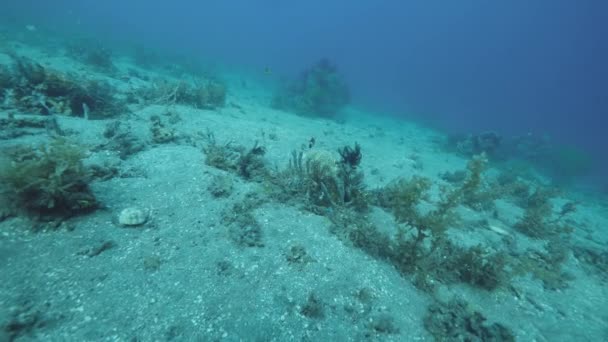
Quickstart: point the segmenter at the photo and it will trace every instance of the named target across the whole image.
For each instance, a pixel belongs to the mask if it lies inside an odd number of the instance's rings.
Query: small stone
[[[126,208],[122,210],[118,216],[118,224],[125,226],[136,226],[144,224],[148,218],[148,214],[147,210],[142,209],[134,207],[129,207],[131,208]]]

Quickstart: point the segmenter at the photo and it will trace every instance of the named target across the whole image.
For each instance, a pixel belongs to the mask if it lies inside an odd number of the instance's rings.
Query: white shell
[[[488,228],[492,231],[498,234],[507,236],[508,234],[509,236],[509,232],[507,231],[503,228],[499,226],[495,225],[489,225]]]
[[[126,208],[122,210],[118,216],[118,224],[125,226],[135,226],[143,224],[147,221],[148,217],[148,211],[142,209],[134,207],[129,207],[131,208]]]

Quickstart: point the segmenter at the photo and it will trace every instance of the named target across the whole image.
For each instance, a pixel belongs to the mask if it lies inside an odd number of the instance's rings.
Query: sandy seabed
[[[578,208],[568,219],[574,227],[561,270],[567,280],[561,288],[550,289],[530,274],[514,276],[507,284],[489,292],[463,283],[437,284],[432,295],[415,287],[412,277],[401,273],[390,263],[353,246],[334,234],[328,216],[274,196],[265,183],[247,179],[204,163],[211,133],[217,144],[230,143],[250,148],[256,143],[265,148],[264,162],[269,170],[285,170],[294,150],[307,152],[312,137],[315,149],[329,150],[339,158],[338,149],[356,142],[362,147],[363,157],[360,167],[368,189],[380,188],[396,178],[421,175],[440,185],[447,184],[439,175],[467,168],[467,159],[442,149],[445,135],[414,123],[348,108],[340,120],[304,117],[270,108],[271,90],[241,75],[223,74],[228,90],[225,106],[211,111],[178,104],[131,104],[130,113],[110,119],[95,120],[59,115],[53,116],[67,139],[88,150],[85,165],[102,165],[113,170],[113,176],[93,181],[90,187],[102,206],[95,212],[66,219],[55,229],[32,230],[38,223],[23,215],[8,215],[0,223],[0,334],[0,340],[79,341],[347,341],[381,340],[392,341],[423,341],[435,339],[424,325],[430,304],[458,299],[467,303],[467,309],[487,317],[487,325],[497,323],[509,329],[518,341],[608,341],[607,241],[608,209],[605,199],[565,192],[555,201],[577,200]],[[516,257],[528,249],[544,251],[547,241],[527,237],[514,228],[523,210],[507,199],[496,199],[496,214],[459,206],[460,223],[448,230],[450,238],[464,246],[482,245],[493,250],[503,250]],[[36,47],[14,43],[14,50],[48,68],[104,79],[118,89],[144,85],[151,79],[177,77],[138,67],[126,58],[115,58],[116,71],[109,76],[65,56]],[[232,216],[241,215],[242,204],[254,198],[255,205],[247,209],[257,228],[255,244],[235,242]],[[140,150],[124,158],[103,133],[116,122],[142,145]],[[19,144],[38,144],[48,140],[47,130],[31,128],[22,135],[0,140],[2,149]],[[118,224],[117,217],[124,208],[139,208],[148,216],[143,224],[131,227]],[[396,225],[391,214],[373,205],[365,217],[372,223],[389,231]],[[154,142],[150,122],[160,119],[173,138]],[[0,53],[0,64],[11,65],[10,57]],[[0,114],[2,119],[15,112],[6,107]],[[15,118],[42,116],[16,112]],[[217,192],[218,181],[226,182],[226,189]],[[488,176],[500,172],[490,165]],[[140,77],[127,76],[134,69]]]

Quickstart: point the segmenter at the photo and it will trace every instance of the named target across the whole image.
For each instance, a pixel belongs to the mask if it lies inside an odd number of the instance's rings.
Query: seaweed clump
[[[608,281],[608,251],[599,249],[595,247],[581,246],[574,246],[572,249],[574,257],[582,263],[584,270],[588,273],[593,274],[597,274],[604,282]]]
[[[433,204],[430,200],[429,191],[432,185],[429,179],[416,176],[408,180],[398,179],[383,189],[373,192],[376,204],[391,211],[398,225],[394,239],[380,233],[371,226],[357,224],[357,231],[351,232],[350,237],[356,245],[379,257],[392,263],[401,272],[414,275],[415,285],[424,290],[433,290],[435,281],[451,282],[460,281],[485,290],[495,290],[507,280],[506,266],[508,261],[503,252],[491,252],[480,247],[464,248],[456,245],[450,241],[446,233],[449,227],[458,222],[458,217],[454,208],[467,203],[467,199],[478,193],[481,182],[481,163],[476,158],[469,163],[469,174],[460,187],[453,189],[444,188],[438,201]]]
[[[470,159],[466,166],[466,170],[461,170],[450,173],[444,173],[441,178],[451,183],[457,183],[457,188],[454,193],[456,199],[468,207],[479,211],[484,210],[488,211],[494,208],[494,200],[498,198],[501,190],[490,186],[486,183],[483,175],[488,161],[485,152]]]
[[[571,254],[571,248],[565,239],[555,238],[545,244],[544,250],[537,250],[527,249],[524,253],[517,256],[512,266],[514,275],[519,275],[529,273],[536,279],[542,282],[544,288],[548,290],[561,290],[567,288],[570,281],[573,280],[573,275],[565,271],[563,265]]]
[[[328,117],[333,117],[345,106],[350,102],[350,92],[348,87],[342,78],[335,65],[326,59],[322,59],[314,65],[302,73],[299,78],[291,82],[279,90],[275,95],[272,101],[272,107],[278,109],[290,111],[300,115]]]
[[[215,79],[211,79],[203,80],[199,79],[192,83],[183,81],[177,82],[171,82],[163,80],[154,82],[152,86],[133,90],[132,96],[140,99],[144,103],[152,104],[169,105],[179,104],[192,106],[196,108],[211,110],[224,107],[226,102],[227,89],[225,83]]]
[[[336,158],[333,152],[325,150],[312,150],[307,153],[293,151],[288,167],[280,176],[278,180],[280,186],[286,193],[296,196],[304,196],[311,209],[318,212],[320,208],[353,208],[359,212],[367,210],[367,194],[363,183],[364,175],[358,168],[362,158],[362,154],[359,145],[355,144],[354,148],[346,146],[338,151],[342,159]]]
[[[576,211],[576,203],[572,202],[566,202],[558,213],[554,215],[553,210],[553,206],[550,199],[556,194],[555,190],[538,187],[527,199],[523,216],[514,226],[518,231],[532,238],[542,239],[546,239],[570,233],[572,228],[563,223],[565,217]]]
[[[124,160],[133,155],[145,149],[145,143],[134,134],[129,126],[118,121],[112,121],[106,125],[103,134],[107,141],[95,147],[93,151],[107,150],[116,151],[121,159]]]
[[[165,126],[160,117],[154,114],[151,118],[151,122],[150,131],[152,136],[152,140],[154,143],[161,144],[168,143],[172,141],[176,138],[174,130]]]
[[[96,80],[82,80],[74,76],[48,69],[33,61],[12,53],[10,55],[14,63],[12,69],[5,78],[3,106],[9,108],[13,107],[25,112],[46,115],[59,114],[82,117],[89,119],[102,119],[117,116],[127,111],[124,101],[115,97],[116,90],[107,82]],[[6,74],[6,70],[1,73]]]
[[[258,145],[257,140],[251,149],[247,149],[240,145],[235,145],[231,142],[221,145],[217,143],[213,134],[208,132],[206,138],[209,141],[203,149],[206,164],[221,170],[232,172],[247,180],[263,181],[269,177],[269,173],[266,167],[264,156],[266,151],[265,147]]]
[[[503,341],[507,342],[516,341],[513,333],[506,327],[498,323],[487,324],[486,319],[480,312],[471,310],[465,302],[458,300],[453,300],[447,304],[439,303],[432,304],[428,309],[427,315],[424,319],[424,328],[438,341]]]
[[[414,177],[410,180],[400,179],[387,187],[379,199],[380,205],[391,209],[396,220],[399,224],[397,233],[389,248],[389,258],[397,267],[401,271],[405,273],[417,273],[427,279],[427,274],[437,268],[431,266],[433,254],[446,249],[445,231],[456,218],[452,210],[457,204],[455,192],[451,192],[442,202],[436,204],[435,209],[424,211],[422,207],[424,201],[428,199],[428,191],[432,185],[428,179],[420,177]]]
[[[490,252],[481,246],[475,246],[460,253],[453,259],[454,263],[452,269],[456,270],[459,280],[472,285],[476,287],[488,290],[494,290],[504,283],[506,276],[505,268],[507,264],[507,259],[505,254],[500,252]]]
[[[3,192],[18,205],[18,209],[24,209],[29,214],[41,220],[48,220],[58,218],[65,218],[95,209],[99,204],[88,186],[92,176],[83,164],[84,152],[77,146],[69,143],[65,140],[57,138],[46,145],[38,147],[21,147],[17,149],[3,160],[0,169],[0,180],[3,185]]]
[[[231,207],[223,211],[221,220],[223,225],[228,228],[228,235],[233,242],[240,247],[265,247],[264,238],[263,226],[259,223],[255,217],[254,211],[267,201],[262,197],[254,193],[249,193],[240,201],[236,203]]]

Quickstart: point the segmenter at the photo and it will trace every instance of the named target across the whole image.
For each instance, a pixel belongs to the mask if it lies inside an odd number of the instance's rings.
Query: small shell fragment
[[[504,235],[505,236],[509,235],[509,232],[505,230],[505,229],[501,227],[496,225],[491,225],[491,224],[488,226],[489,230],[490,230],[500,235]]]
[[[118,216],[118,223],[123,226],[136,226],[144,224],[148,218],[148,214],[147,210],[142,209],[134,207],[130,207],[122,210]]]

